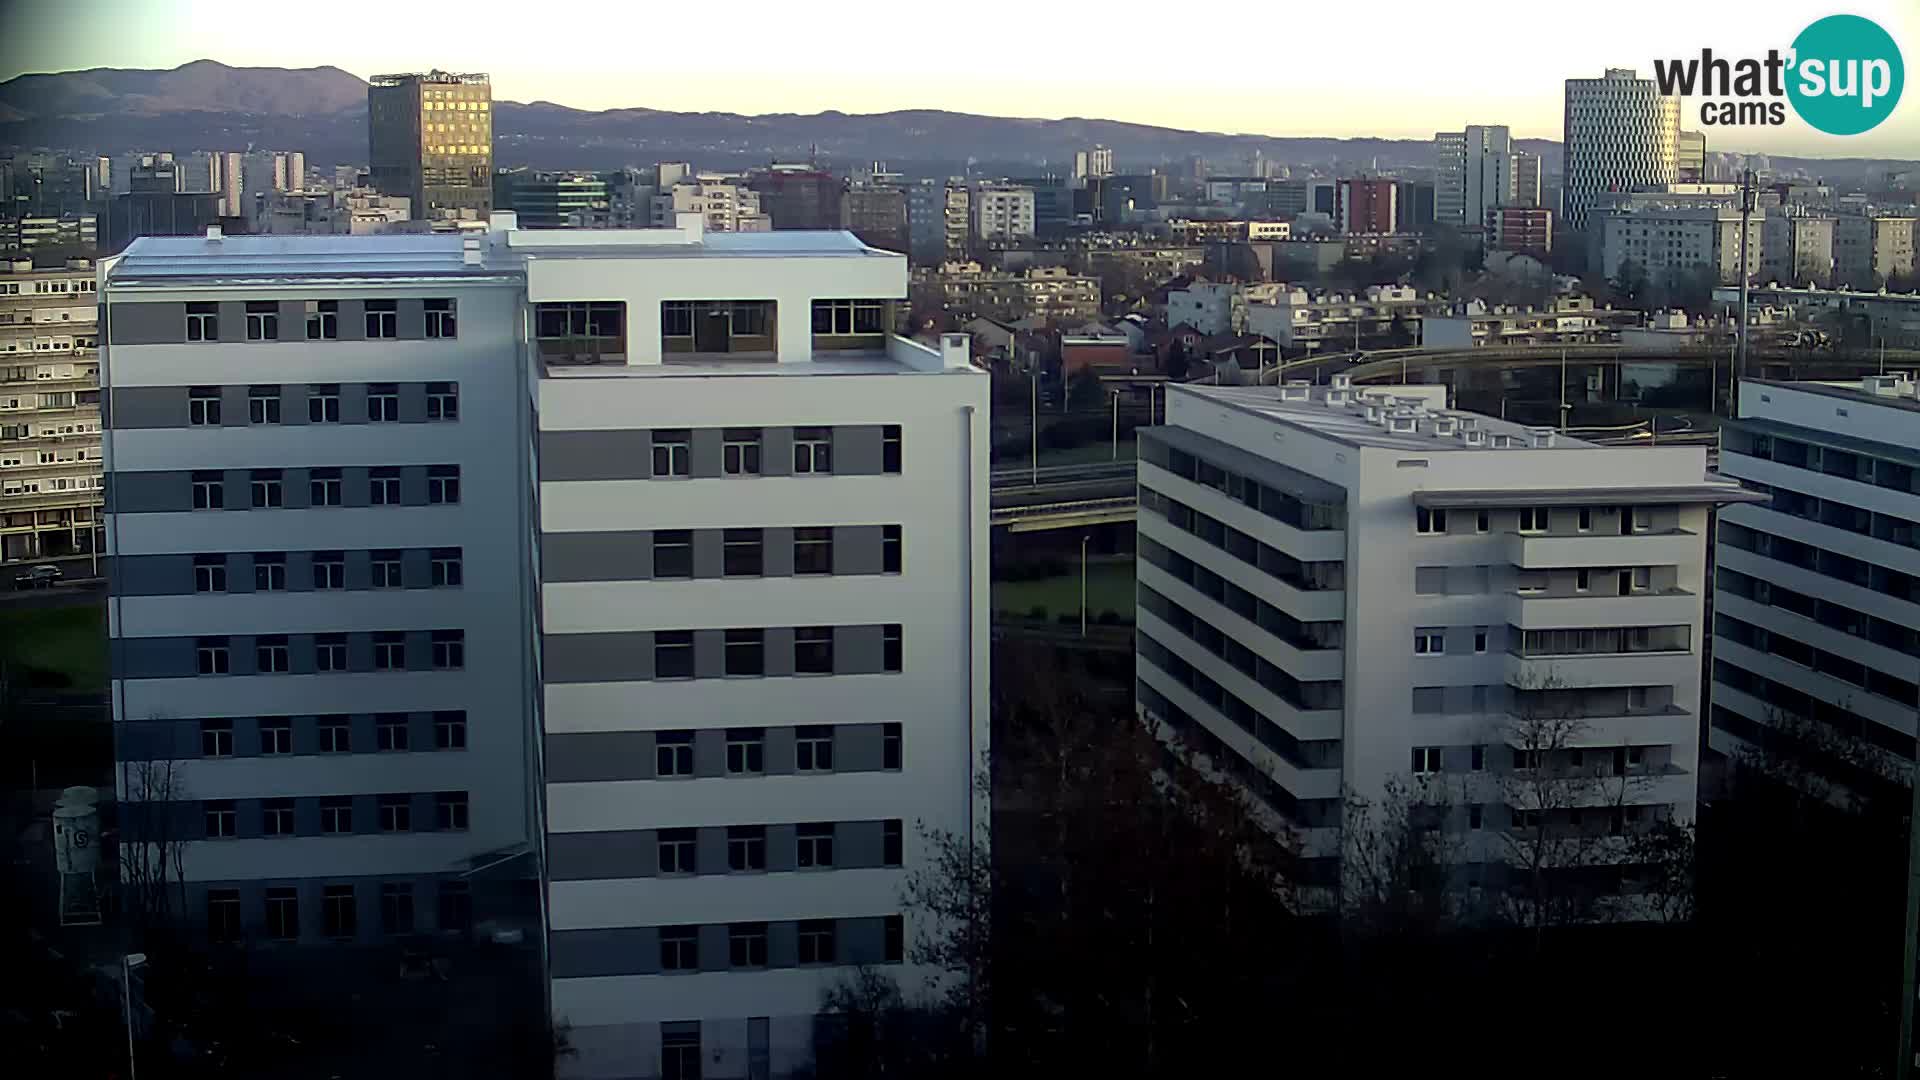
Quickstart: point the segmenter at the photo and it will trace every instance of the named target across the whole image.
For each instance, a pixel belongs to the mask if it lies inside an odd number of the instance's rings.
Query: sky
[[[1025,0],[974,0],[956,7],[911,0],[736,0],[704,7],[621,0],[568,0],[554,5],[476,0],[318,6],[262,0],[0,0],[0,81],[22,73],[101,67],[170,67],[205,57],[236,66],[338,66],[357,75],[430,69],[489,72],[497,98],[595,109],[636,106],[679,111],[860,113],[922,107],[1028,118],[1095,117],[1199,130],[1283,135],[1423,138],[1470,123],[1507,124],[1521,137],[1560,138],[1564,78],[1600,76],[1607,67],[1634,67],[1650,78],[1655,58],[1697,57],[1702,46],[1736,58],[1786,48],[1807,22],[1844,11],[1872,18],[1892,34],[1911,68],[1920,64],[1920,0],[1851,0],[1846,7],[1754,0],[1736,8],[1693,0],[1607,0],[1599,5],[1505,0],[1372,0],[1356,5],[1300,5],[1271,0],[1214,0],[1198,8],[1178,3],[1038,4]],[[1709,130],[1709,148],[1815,156],[1920,156],[1920,88],[1909,88],[1895,113],[1870,133],[1849,137],[1823,136],[1790,114],[1786,126]],[[1683,127],[1698,128],[1699,100],[1682,108]]]

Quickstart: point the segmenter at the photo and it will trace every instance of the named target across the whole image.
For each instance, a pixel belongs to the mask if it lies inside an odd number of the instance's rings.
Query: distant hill
[[[607,169],[683,158],[711,168],[738,167],[774,159],[799,160],[813,154],[836,169],[879,159],[926,174],[954,173],[976,162],[984,172],[1066,172],[1073,149],[1100,143],[1112,147],[1122,168],[1176,168],[1190,156],[1207,157],[1221,173],[1235,170],[1257,150],[1268,159],[1286,163],[1391,168],[1432,163],[1430,144],[1424,140],[1301,138],[1199,132],[1092,118],[1024,119],[929,110],[908,110],[862,115],[832,111],[811,115],[671,112],[640,108],[588,111],[545,102],[496,102],[496,162],[545,168]],[[18,77],[0,84],[0,145],[84,149],[110,154],[140,150],[242,149],[248,146],[303,150],[315,165],[366,160],[365,81],[338,68],[243,68],[202,59],[168,71],[104,69]],[[1868,162],[1855,159],[1803,163],[1835,179],[1860,175]],[[1520,140],[1522,146],[1545,157],[1549,173],[1558,172],[1560,145],[1552,140]],[[1804,162],[1775,156],[1781,166]]]

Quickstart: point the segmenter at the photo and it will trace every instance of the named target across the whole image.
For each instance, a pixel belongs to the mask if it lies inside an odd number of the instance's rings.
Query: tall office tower
[[[220,157],[219,153],[197,152],[187,155],[179,164],[179,190],[197,193],[217,193],[221,191],[220,178]]]
[[[1634,69],[1609,69],[1601,79],[1566,79],[1562,190],[1562,218],[1567,229],[1586,230],[1589,210],[1600,195],[1678,181],[1679,98],[1662,96],[1653,80],[1638,78]]]
[[[1844,382],[1780,382],[1750,378],[1739,384],[1739,420],[1726,420],[1720,470],[1764,493],[1760,502],[1723,510],[1717,528],[1710,746],[1730,758],[1767,743],[1809,749],[1804,765],[1843,786],[1854,784],[1873,759],[1904,781],[1914,754],[1915,642],[1920,629],[1920,601],[1911,554],[1920,508],[1915,462],[1920,459],[1915,385],[1905,374],[1891,374]],[[1865,752],[1855,759],[1811,751],[1852,742]],[[1769,740],[1784,727],[1787,738]]]
[[[760,204],[776,230],[821,230],[838,229],[841,224],[841,201],[846,181],[832,173],[806,165],[777,165],[750,173],[748,184],[759,196]]]
[[[1515,151],[1507,125],[1470,125],[1461,132],[1444,132],[1435,134],[1435,220],[1460,228],[1475,227],[1485,220],[1487,210],[1507,206],[1531,206],[1539,204],[1539,168],[1538,156]]]
[[[655,186],[664,191],[692,175],[693,171],[691,165],[685,162],[659,162],[656,166]]]
[[[223,215],[238,217],[242,212],[242,201],[245,188],[244,155],[238,152],[226,152],[221,155],[220,211]]]
[[[289,190],[288,175],[288,159],[286,154],[276,152],[271,155],[272,181],[272,190],[276,192],[283,192]]]
[[[104,199],[114,193],[112,157],[101,155],[95,158],[95,175],[93,185],[94,196],[98,199]]]
[[[1165,426],[1140,432],[1138,708],[1248,786],[1301,834],[1309,857],[1337,861],[1346,795],[1377,801],[1398,781],[1420,801],[1445,797],[1445,827],[1472,861],[1499,866],[1515,852],[1559,852],[1558,840],[1692,818],[1696,792],[1707,522],[1715,504],[1751,497],[1731,483],[1707,480],[1704,448],[1612,449],[1477,415],[1443,410],[1444,387],[1355,387],[1340,375],[1327,387],[1172,387]],[[1598,798],[1541,806],[1544,783],[1586,784]]]
[[[1097,145],[1089,149],[1075,151],[1072,180],[1084,182],[1086,179],[1107,177],[1115,174],[1113,151],[1108,147]]]
[[[0,259],[0,405],[7,408],[0,420],[0,563],[32,562],[98,550],[102,477],[96,313],[95,273],[87,259],[72,259],[59,269],[35,269],[30,258]]]
[[[1542,160],[1538,154],[1515,151],[1512,160],[1512,190],[1505,206],[1524,208],[1542,207]]]
[[[524,231],[500,212],[484,235],[143,240],[105,274],[112,419],[115,705],[125,760],[176,760],[191,801],[162,815],[123,790],[124,821],[188,823],[187,912],[222,939],[392,942],[469,925],[544,934],[550,1004],[576,1050],[560,1068],[585,1076],[790,1075],[809,1065],[822,991],[860,965],[882,965],[915,986],[900,889],[933,856],[917,825],[969,835],[987,823],[970,781],[987,748],[988,395],[961,334],[933,349],[890,335],[908,284],[905,256],[875,252],[845,233],[707,234],[697,214],[671,230]]]
[[[1707,139],[1703,132],[1681,130],[1678,134],[1676,153],[1676,176],[1678,182],[1687,183],[1704,182],[1708,180],[1706,160],[1707,152]]]
[[[493,171],[490,84],[486,74],[453,74],[437,71],[421,74],[376,75],[369,83],[370,181],[383,194],[408,196],[416,219],[486,218],[491,205]]]
[[[306,186],[306,166],[304,153],[295,151],[286,154],[286,189],[294,191],[304,190]]]
[[[1007,185],[984,185],[972,191],[973,237],[979,241],[1005,243],[1034,235],[1036,206],[1034,192],[1030,188]]]

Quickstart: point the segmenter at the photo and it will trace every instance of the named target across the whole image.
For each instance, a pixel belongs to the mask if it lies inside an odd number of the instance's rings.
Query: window
[[[693,307],[690,301],[668,301],[662,303],[662,331],[664,337],[690,337],[692,333]],[[541,336],[549,336],[542,331]]]
[[[1412,772],[1416,775],[1434,774],[1441,771],[1441,747],[1414,747],[1412,751]]]
[[[903,746],[902,725],[898,723],[887,723],[882,725],[882,769],[897,770],[902,768],[903,754]]]
[[[1536,748],[1523,749],[1515,748],[1513,752],[1513,770],[1518,771],[1532,771],[1538,768],[1542,757],[1542,751]]]
[[[369,500],[371,505],[401,505],[401,491],[400,470],[396,467],[377,467],[369,470]]]
[[[201,721],[201,752],[203,757],[215,758],[232,756],[234,752],[233,743],[233,728],[231,719],[210,719]]]
[[[730,428],[723,431],[723,473],[734,476],[757,475],[761,474],[761,430],[756,428]]]
[[[902,430],[900,425],[887,425],[883,427],[882,446],[882,467],[884,473],[897,474],[902,471]]]
[[[195,555],[194,563],[195,589],[196,593],[223,593],[227,591],[227,572],[225,555]]]
[[[472,920],[472,906],[471,891],[467,882],[461,881],[440,882],[438,893],[438,926],[443,931],[456,931],[463,932],[469,928]]]
[[[307,301],[305,305],[306,311],[306,337],[310,340],[333,340],[338,338],[338,301]]]
[[[1627,703],[1629,710],[1645,710],[1650,704],[1649,688],[1644,686],[1628,687],[1627,696]]]
[[[262,803],[263,825],[263,833],[267,836],[290,836],[295,834],[295,821],[293,800],[289,798],[265,799]]]
[[[653,563],[653,578],[658,579],[685,579],[692,577],[692,555],[691,532],[687,530],[660,530],[652,533]]]
[[[452,421],[457,419],[459,411],[458,398],[458,384],[451,382],[433,382],[427,384],[427,420],[432,421]]]
[[[1643,592],[1650,590],[1650,567],[1636,567],[1631,570],[1628,583],[1630,592]]]
[[[833,767],[833,729],[829,726],[803,726],[796,729],[795,751],[796,755],[796,770],[801,771],[830,771]]]
[[[1483,825],[1483,807],[1479,804],[1471,804],[1468,808],[1468,826],[1470,830],[1479,831]]]
[[[278,317],[278,303],[273,301],[247,301],[244,309],[246,321],[246,336],[248,341],[279,340]]]
[[[237,834],[237,814],[232,800],[210,800],[203,803],[205,822],[205,835],[209,839],[234,838]]]
[[[1476,515],[1476,532],[1485,533],[1488,531],[1490,523],[1490,516],[1488,511],[1484,510],[1479,510]]]
[[[431,637],[432,663],[435,670],[464,670],[464,631],[458,629],[433,631]]]
[[[414,889],[411,883],[382,883],[380,892],[382,927],[383,932],[390,935],[408,934],[414,931]]]
[[[698,1022],[662,1023],[661,1028],[661,1080],[701,1080],[701,1046]]]
[[[336,590],[344,588],[344,553],[336,551],[314,552],[312,559],[313,585],[314,590]]]
[[[835,923],[831,920],[805,920],[799,923],[798,938],[798,962],[802,965],[834,964],[836,958],[835,937]]]
[[[224,637],[203,637],[196,641],[197,670],[200,675],[224,675],[229,673],[230,668],[228,639]]]
[[[349,718],[344,715],[329,715],[318,718],[316,727],[320,752],[325,753],[351,753],[351,732]]]
[[[1576,591],[1581,592],[1586,592],[1590,590],[1591,582],[1591,572],[1587,569],[1578,569],[1576,572]]]
[[[661,778],[693,776],[693,731],[664,731],[656,734],[656,775]]]
[[[397,337],[397,300],[367,300],[365,304],[365,336],[369,339],[391,339]]]
[[[1446,511],[1442,509],[1433,509],[1419,506],[1416,510],[1416,533],[1423,535],[1437,535],[1446,533]]]
[[[323,887],[323,923],[326,936],[336,939],[352,939],[357,931],[357,914],[353,885],[328,885]]]
[[[1487,627],[1476,627],[1474,633],[1474,653],[1483,654],[1487,652],[1489,640],[1489,632]]]
[[[250,476],[251,507],[256,508],[278,508],[284,506],[281,471],[280,470],[253,470]]]
[[[456,465],[435,465],[428,468],[427,484],[428,500],[429,504],[458,504],[460,500],[460,468]]]
[[[764,967],[767,962],[767,932],[765,923],[747,923],[729,925],[729,961],[731,966],[739,968],[753,968]]]
[[[286,673],[290,671],[289,648],[287,638],[282,635],[259,636],[256,640],[256,665],[258,674]]]
[[[468,792],[443,792],[435,794],[436,828],[441,831],[466,831],[469,826],[469,809]]]
[[[660,874],[697,874],[697,847],[695,830],[688,828],[663,829],[658,832],[658,861]]]
[[[376,750],[384,752],[400,752],[410,750],[410,742],[407,713],[383,713],[376,716]]]
[[[315,468],[310,471],[310,504],[315,507],[336,507],[343,505],[343,482],[341,470],[336,468]]]
[[[410,796],[405,794],[383,794],[378,797],[378,820],[382,832],[411,832],[411,803]]]
[[[261,755],[283,755],[292,753],[292,723],[289,717],[262,717],[258,723],[258,727]]]
[[[219,426],[221,422],[221,393],[218,387],[194,387],[189,389],[189,424],[195,426]]]
[[[794,571],[795,575],[831,574],[833,567],[833,531],[831,527],[801,527],[794,530]]]
[[[1476,743],[1471,749],[1471,769],[1476,772],[1485,770],[1485,745]]]
[[[353,833],[351,798],[346,796],[324,797],[320,801],[321,833],[338,835]]]
[[[727,830],[728,858],[729,870],[739,872],[763,871],[765,867],[766,831],[764,826],[730,826]]]
[[[1637,532],[1647,531],[1651,529],[1651,519],[1650,514],[1645,508],[1635,507],[1631,510],[1632,531]]]
[[[336,423],[340,422],[340,392],[338,384],[322,384],[308,386],[308,419],[311,424]]]
[[[467,748],[467,724],[465,711],[439,711],[434,714],[435,746],[436,750],[454,750]]]
[[[726,731],[727,771],[733,775],[757,775],[764,773],[764,754],[765,734],[763,728],[734,728]]]
[[[723,572],[725,576],[760,576],[763,572],[763,531],[756,528],[728,529],[723,531]]]
[[[1581,532],[1588,532],[1591,528],[1591,509],[1587,507],[1580,507],[1577,512],[1577,530]]]
[[[279,387],[254,386],[248,389],[248,420],[251,425],[276,425],[281,423],[281,400]]]
[[[1516,575],[1515,584],[1516,592],[1522,595],[1537,595],[1545,592],[1547,587],[1547,578],[1545,574],[1537,571],[1523,571]]]
[[[834,864],[833,842],[834,826],[830,823],[805,823],[797,826],[797,866],[801,868],[831,868]]]
[[[819,335],[840,336],[881,334],[885,332],[885,302],[878,300],[815,300],[812,309],[812,332]]]
[[[652,476],[657,477],[684,477],[690,475],[690,451],[691,435],[687,429],[657,429],[652,432]]]
[[[1520,509],[1518,519],[1518,532],[1532,534],[1543,533],[1548,530],[1550,518],[1548,509],[1544,507],[1526,507]]]
[[[451,339],[456,337],[456,312],[454,300],[446,298],[429,298],[424,301],[426,337],[432,339]]]
[[[892,963],[899,963],[904,961],[904,920],[902,915],[888,915],[883,918],[883,962]]]
[[[295,941],[299,935],[298,896],[296,888],[275,887],[266,889],[264,901],[266,930],[271,939],[281,941]]]
[[[398,422],[399,416],[398,385],[390,383],[376,383],[369,386],[366,400],[367,408],[367,417],[369,422]]]
[[[1513,809],[1511,813],[1511,822],[1513,830],[1529,830],[1537,828],[1544,820],[1538,810]]]
[[[883,671],[890,673],[900,673],[903,669],[903,624],[885,624],[882,629],[883,663]]]
[[[793,449],[795,474],[829,473],[831,469],[831,429],[824,427],[803,427],[796,429]]]
[[[902,573],[903,557],[903,548],[902,525],[884,525],[882,539],[883,573],[893,574]]]
[[[764,631],[757,629],[728,629],[724,637],[724,671],[727,676],[759,676],[765,674],[764,650]]]
[[[431,583],[433,587],[460,587],[463,582],[463,564],[462,549],[458,548],[431,549]]]
[[[689,926],[662,928],[660,932],[661,969],[667,971],[689,971],[698,969],[698,928]]]
[[[401,554],[398,550],[384,549],[370,552],[370,570],[371,584],[373,588],[402,588],[403,584]]]
[[[658,631],[654,633],[655,679],[686,678],[695,677],[693,635],[691,631]]]
[[[197,471],[192,474],[192,505],[195,510],[220,509],[224,508],[224,486],[222,474],[216,471]]]
[[[1444,632],[1438,629],[1421,629],[1415,631],[1414,642],[1414,654],[1419,655],[1438,655],[1445,653]]]
[[[373,646],[375,671],[399,671],[406,669],[406,650],[404,633],[395,630],[375,633]]]
[[[831,627],[801,627],[796,630],[795,645],[795,672],[801,674],[830,674],[833,670],[833,631]]]
[[[882,822],[882,854],[883,864],[890,867],[902,866],[904,841],[903,822],[898,819],[890,819]]]
[[[218,304],[211,302],[191,302],[186,305],[186,339],[191,342],[210,342],[219,340],[218,325]]]
[[[281,553],[255,553],[253,557],[254,567],[254,586],[256,591],[285,591],[287,587],[286,570],[286,556]]]

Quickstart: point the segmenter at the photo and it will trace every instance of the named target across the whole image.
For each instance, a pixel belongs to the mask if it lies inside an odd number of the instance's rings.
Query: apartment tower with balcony
[[[70,260],[61,268],[38,269],[25,257],[0,262],[0,564],[37,563],[47,559],[93,553],[99,549],[102,475],[96,315],[95,273],[87,259]]]
[[[1445,388],[1354,386],[1338,375],[1330,387],[1173,387],[1165,426],[1141,433],[1137,700],[1143,715],[1245,783],[1302,841],[1322,882],[1335,881],[1346,797],[1380,804],[1394,786],[1433,806],[1467,860],[1497,875],[1515,853],[1541,837],[1622,835],[1695,812],[1707,523],[1714,505],[1744,497],[1737,485],[1707,480],[1700,448],[1611,449],[1445,407]]]

